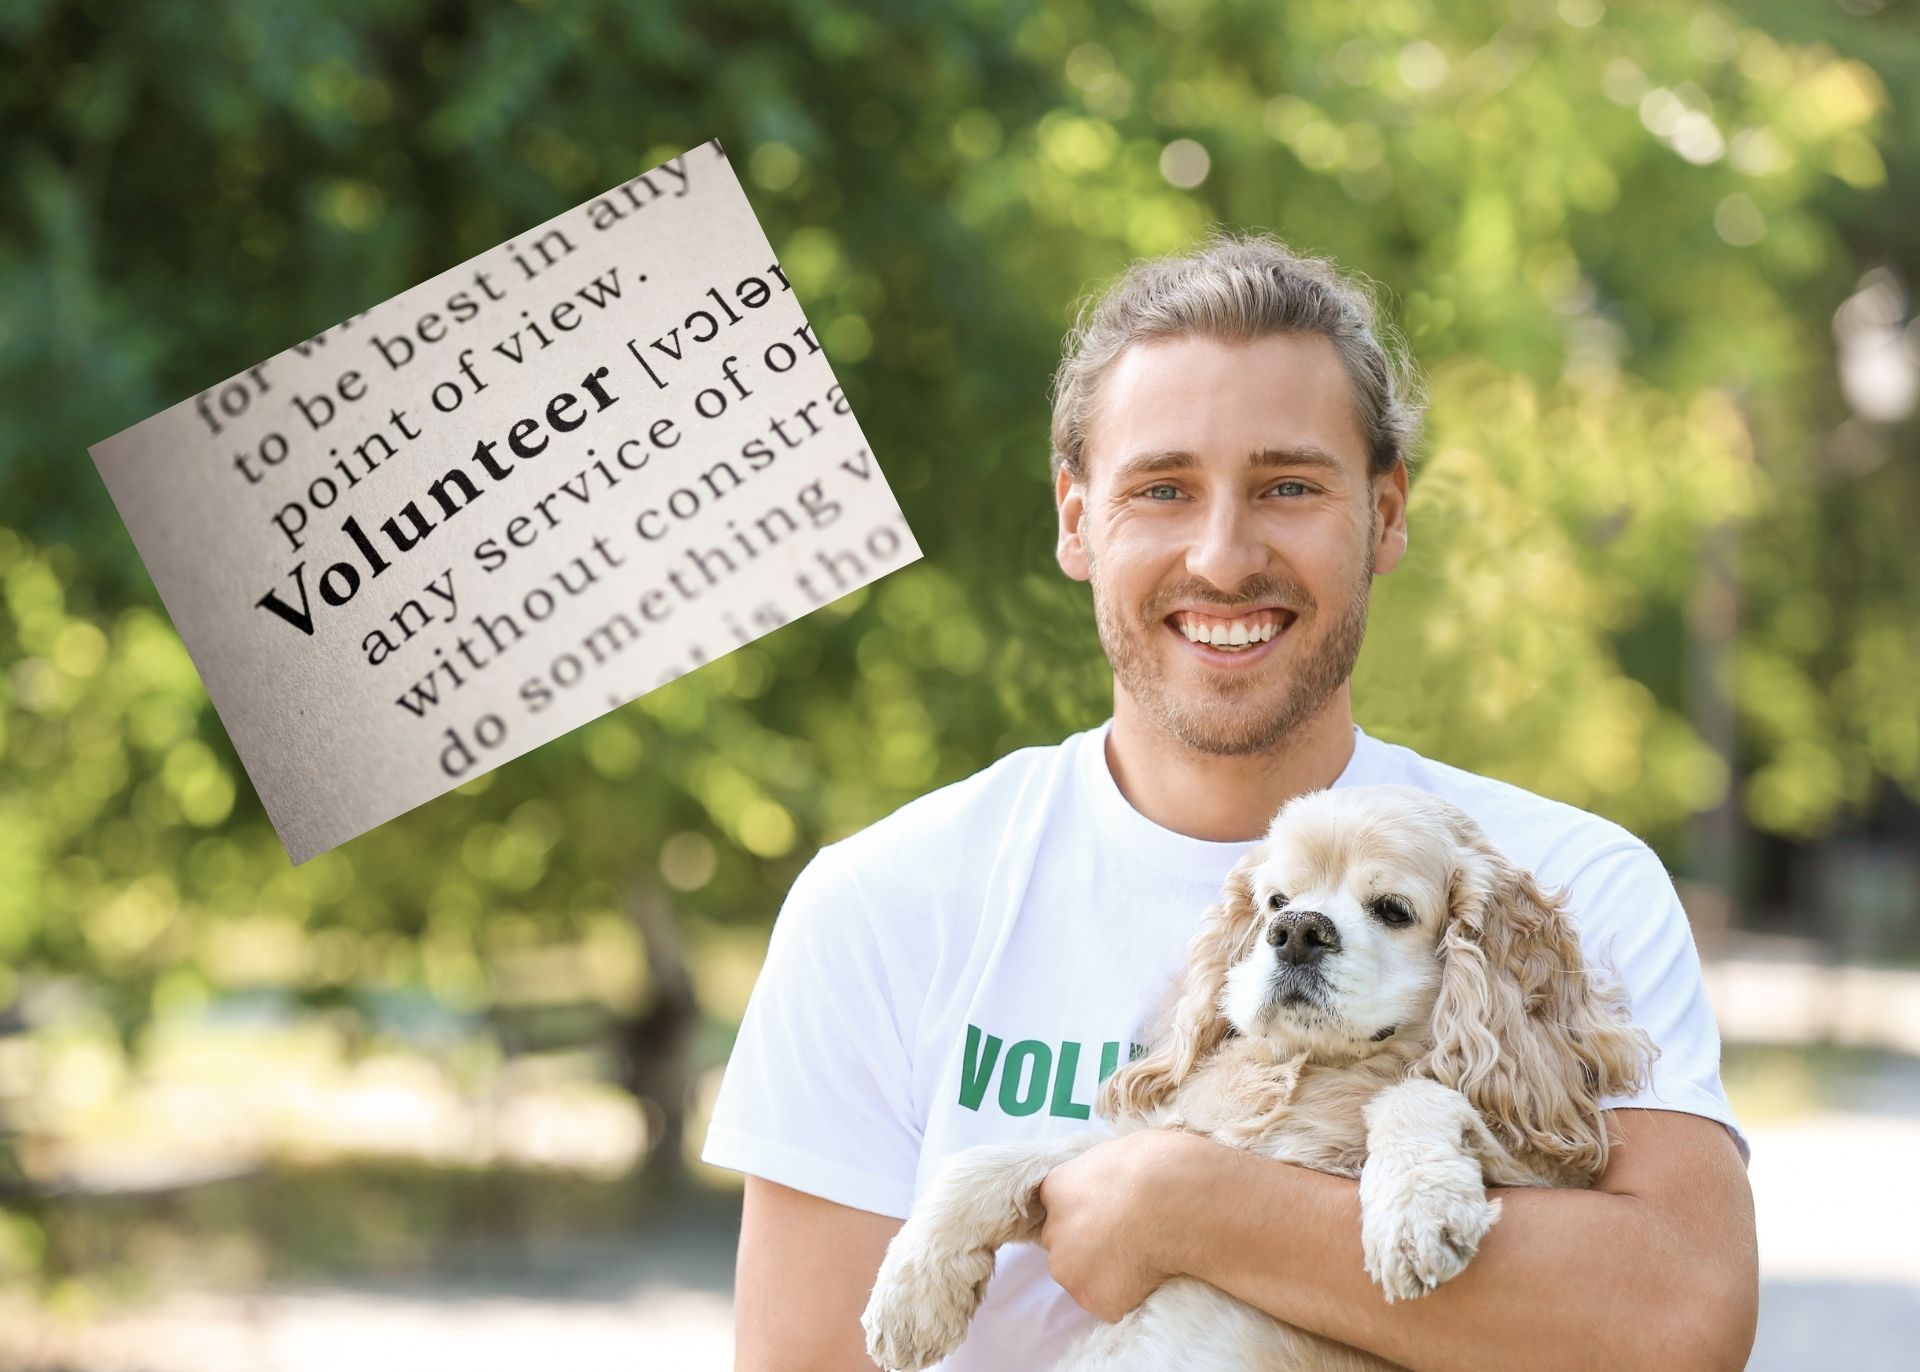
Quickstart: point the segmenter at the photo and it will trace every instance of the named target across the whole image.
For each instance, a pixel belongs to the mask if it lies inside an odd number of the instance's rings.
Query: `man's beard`
[[[1304,588],[1266,576],[1250,577],[1230,599],[1203,582],[1172,587],[1144,607],[1138,628],[1125,627],[1120,610],[1104,592],[1096,557],[1089,547],[1089,571],[1099,637],[1116,679],[1151,720],[1189,749],[1216,756],[1246,756],[1272,752],[1319,712],[1352,674],[1364,637],[1374,568],[1370,536],[1366,569],[1315,644],[1281,645],[1297,657],[1280,698],[1252,706],[1244,698],[1274,688],[1265,665],[1244,673],[1221,672],[1212,681],[1211,700],[1171,692],[1147,637],[1168,632],[1163,621],[1172,606],[1218,604],[1224,617],[1235,607],[1281,602],[1297,616],[1284,632],[1290,637],[1314,626],[1322,611]]]

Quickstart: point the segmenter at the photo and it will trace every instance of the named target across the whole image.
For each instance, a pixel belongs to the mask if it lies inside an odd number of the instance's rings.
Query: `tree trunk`
[[[622,1084],[634,1095],[649,1120],[649,1145],[642,1174],[652,1181],[676,1188],[686,1180],[684,1149],[686,1118],[694,1074],[694,1052],[701,1016],[676,911],[657,885],[643,878],[634,884],[626,908],[643,948],[649,980],[649,1000],[639,1012],[621,1021],[616,1031]]]

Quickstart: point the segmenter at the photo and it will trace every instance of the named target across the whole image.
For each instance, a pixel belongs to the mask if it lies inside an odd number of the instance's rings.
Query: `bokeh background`
[[[726,1366],[737,1183],[695,1163],[704,1115],[784,888],[814,850],[931,788],[1105,717],[1110,694],[1085,591],[1053,568],[1044,391],[1075,301],[1134,257],[1184,247],[1213,223],[1266,228],[1375,277],[1432,386],[1431,436],[1415,477],[1411,560],[1379,585],[1355,703],[1373,733],[1610,815],[1653,841],[1681,883],[1727,1038],[1726,1083],[1752,1135],[1766,1293],[1755,1369],[1904,1367],[1920,1334],[1920,1252],[1903,1231],[1920,1208],[1920,460],[1916,439],[1920,13],[1884,0],[1009,0],[595,5],[374,0],[338,5],[12,1],[0,10],[0,1366],[145,1372],[333,1368]],[[928,556],[917,564],[295,871],[289,867],[84,451],[87,445],[701,141],[724,141]]]

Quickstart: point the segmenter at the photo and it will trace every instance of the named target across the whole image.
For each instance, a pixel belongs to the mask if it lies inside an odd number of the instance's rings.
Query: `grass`
[[[1889,1051],[1824,1044],[1800,1045],[1729,1044],[1722,1054],[1722,1082],[1736,1115],[1746,1124],[1777,1123],[1821,1112],[1858,1109],[1871,1097],[1904,1097],[1912,1109],[1920,1112],[1920,1059]]]

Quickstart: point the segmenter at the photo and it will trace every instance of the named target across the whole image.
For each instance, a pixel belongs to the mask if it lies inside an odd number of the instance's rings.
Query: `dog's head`
[[[1245,942],[1233,955],[1218,1008],[1242,1036],[1269,1038],[1285,1055],[1308,1052],[1310,1061],[1342,1062],[1365,1056],[1386,1039],[1429,1018],[1442,977],[1442,959],[1434,955],[1452,908],[1452,877],[1460,865],[1457,831],[1442,803],[1415,789],[1377,787],[1319,792],[1298,798],[1278,813],[1246,882],[1251,911]]]
[[[1590,1177],[1605,1160],[1605,1138],[1597,1107],[1602,1095],[1628,1091],[1644,1072],[1651,1044],[1629,1022],[1616,992],[1585,967],[1576,931],[1562,904],[1496,849],[1464,811],[1413,787],[1373,786],[1308,793],[1289,803],[1233,872],[1194,942],[1168,1033],[1153,1051],[1108,1081],[1112,1112],[1142,1114],[1171,1095],[1200,1062],[1232,1034],[1267,1040],[1279,1058],[1307,1053],[1309,1063],[1348,1064],[1382,1051],[1420,1050],[1409,1070],[1461,1090],[1510,1149],[1548,1157]]]

